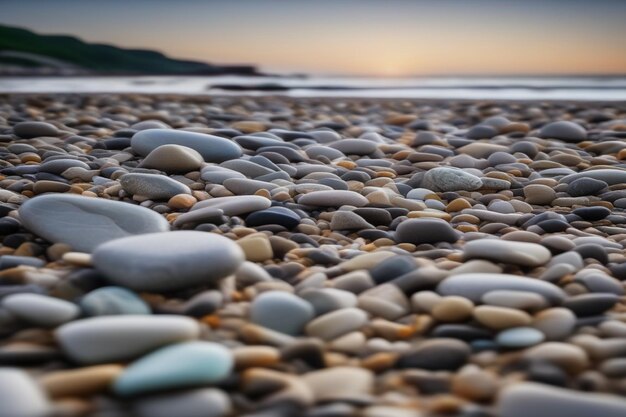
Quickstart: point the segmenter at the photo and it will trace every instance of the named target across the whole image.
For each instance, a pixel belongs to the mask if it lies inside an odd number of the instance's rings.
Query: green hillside
[[[212,65],[201,62],[172,59],[159,52],[148,50],[123,49],[111,45],[86,43],[79,39],[71,36],[57,35],[40,35],[24,29],[0,25],[0,51],[7,51],[39,55],[67,63],[72,66],[79,67],[93,73],[114,74],[204,74],[237,73],[253,74],[256,70],[250,66],[224,66]],[[6,58],[5,63],[15,64],[15,59]]]

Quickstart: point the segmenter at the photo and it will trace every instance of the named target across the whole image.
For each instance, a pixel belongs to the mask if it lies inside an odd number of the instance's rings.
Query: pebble
[[[50,415],[52,411],[50,404],[44,393],[35,381],[25,372],[17,368],[0,368],[0,409],[0,417],[46,417]]]
[[[353,191],[331,190],[333,191],[315,191],[302,195],[298,201],[299,204],[311,206],[328,207],[339,207],[345,205],[360,207],[367,205],[368,201],[365,197]]]
[[[339,401],[342,402],[368,402],[373,391],[374,387],[374,376],[371,371],[357,367],[340,366],[316,371],[307,373],[302,376],[303,381],[313,394],[316,401],[321,402]]]
[[[96,289],[85,295],[80,301],[80,305],[85,314],[89,316],[106,316],[110,315],[143,314],[151,314],[151,309],[137,294],[122,287],[109,286]]]
[[[169,417],[173,416],[182,417],[223,417],[230,414],[232,410],[232,405],[229,396],[222,390],[215,388],[198,388],[170,394],[161,394],[138,400],[133,405],[133,409],[139,417]]]
[[[319,338],[325,340],[331,340],[348,333],[359,329],[367,323],[368,317],[364,311],[357,308],[342,308],[320,316],[309,322],[305,329],[306,333],[310,336]]]
[[[417,245],[423,243],[434,243],[443,242],[454,243],[459,239],[459,235],[446,221],[439,219],[410,219],[404,221],[399,224],[396,230],[396,241],[403,243],[411,243]]]
[[[199,215],[199,213],[193,213],[211,208],[212,209],[220,209],[226,216],[236,216],[266,209],[271,206],[271,201],[267,198],[260,196],[251,195],[247,196],[232,196],[213,198],[198,202],[192,207],[191,211],[185,214],[191,216],[191,214]]]
[[[173,197],[180,194],[190,194],[191,190],[185,185],[166,176],[152,174],[130,173],[122,176],[120,180],[120,184],[124,191],[131,195],[135,195],[154,200],[168,200]]]
[[[106,364],[86,367],[68,370],[60,370],[44,375],[39,381],[44,390],[53,398],[74,397],[83,397],[106,392],[113,381],[122,373],[124,368],[120,365],[114,364]]]
[[[452,276],[443,280],[437,287],[437,292],[442,295],[457,295],[468,299],[475,303],[480,302],[482,297],[486,294],[492,291],[499,290],[522,291],[535,293],[540,295],[553,304],[560,303],[565,299],[565,294],[560,288],[550,283],[535,279],[506,274],[484,273],[467,273]]]
[[[169,231],[169,223],[158,214],[146,208],[114,201],[69,195],[53,194],[39,196],[28,201],[21,206],[19,210],[20,218],[26,228],[50,241],[68,244],[73,249],[78,251],[91,252],[102,243],[128,236]]]
[[[515,349],[521,349],[536,345],[542,342],[545,337],[543,333],[531,327],[512,327],[498,333],[496,337],[496,342],[500,347]]]
[[[510,308],[484,305],[476,307],[473,312],[473,315],[475,319],[486,327],[496,330],[500,330],[515,327],[528,326],[531,322],[531,316],[522,311]]]
[[[568,121],[556,121],[543,126],[539,132],[539,138],[558,139],[567,142],[579,142],[587,139],[587,132],[583,127],[575,123]]]
[[[58,328],[55,333],[56,338],[63,350],[73,361],[83,364],[105,363],[133,359],[161,346],[172,343],[195,339],[199,337],[200,329],[196,321],[186,317],[162,315],[158,316],[138,315],[120,315],[116,316],[104,316],[77,320],[66,324]]]
[[[234,142],[217,136],[194,132],[169,129],[146,129],[138,132],[133,135],[131,141],[132,151],[140,155],[146,156],[155,149],[163,145],[178,145],[190,148],[196,151],[203,157],[204,161],[218,163],[228,160],[239,158],[242,154],[241,148]]]
[[[255,298],[250,307],[250,318],[253,323],[284,333],[295,336],[301,334],[305,326],[314,317],[314,310],[310,303],[292,294],[281,291],[269,291],[261,294]]]
[[[437,320],[443,322],[462,322],[468,320],[472,315],[474,304],[469,300],[465,298],[457,296],[442,297],[435,305],[431,311],[433,317]]]
[[[194,149],[179,145],[170,144],[159,146],[151,151],[142,161],[141,167],[157,169],[165,172],[169,174],[186,173],[200,169],[204,161],[202,155]]]
[[[402,354],[398,359],[397,366],[401,368],[419,368],[433,371],[446,370],[454,371],[464,365],[468,361],[470,354],[470,349],[468,345],[456,339],[444,338],[435,338],[423,341]]]
[[[487,259],[498,262],[508,262],[522,266],[533,267],[544,265],[550,260],[551,254],[549,250],[540,245],[532,243],[507,241],[492,239],[481,239],[468,242],[465,246],[463,254],[465,260],[475,259],[478,258]]]
[[[598,393],[583,393],[542,384],[525,382],[508,386],[503,390],[498,402],[498,413],[503,417],[524,417],[530,415],[537,417],[551,417],[557,414],[572,417],[586,417],[590,416],[619,417],[626,413],[626,401],[622,397]]]
[[[80,314],[80,310],[76,304],[60,299],[37,294],[29,294],[26,293],[10,295],[2,299],[0,305],[5,309],[18,318],[27,322],[35,326],[46,327],[56,327],[77,318]]]
[[[198,341],[189,342],[176,344],[159,349],[130,364],[116,380],[113,385],[113,391],[119,396],[133,396],[158,391],[200,386],[219,382],[227,377],[232,371],[234,362],[232,353],[228,349],[217,343]]]
[[[459,169],[444,167],[440,167],[429,170],[424,177],[422,183],[422,187],[436,191],[448,192],[449,191],[471,191],[476,190],[482,187],[482,181],[474,175]]]
[[[149,234],[118,239],[99,246],[93,253],[93,262],[96,268],[100,272],[112,283],[137,291],[153,291],[158,292],[178,290],[215,282],[234,272],[244,260],[244,254],[237,244],[227,238],[218,235],[192,231],[177,231],[173,232]]]

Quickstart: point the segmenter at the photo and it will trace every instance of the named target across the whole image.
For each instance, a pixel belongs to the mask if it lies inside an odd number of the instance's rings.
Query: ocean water
[[[626,101],[626,77],[509,77],[503,78],[477,77],[465,78],[461,77],[385,78],[307,77],[252,77],[230,76],[205,77],[201,76],[118,76],[113,77],[91,76],[83,77],[0,77],[0,93],[156,93],[200,95],[283,95],[295,97],[344,97],[389,98],[537,100]]]

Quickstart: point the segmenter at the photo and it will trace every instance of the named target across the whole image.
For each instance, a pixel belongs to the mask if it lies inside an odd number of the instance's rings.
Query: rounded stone
[[[458,295],[469,299],[475,303],[479,303],[484,294],[496,290],[502,290],[521,291],[537,293],[553,304],[561,303],[566,297],[565,293],[558,287],[553,284],[538,279],[506,274],[488,273],[468,273],[451,276],[445,279],[437,286],[437,292],[442,295]]]
[[[113,385],[113,391],[119,396],[131,396],[159,391],[170,390],[192,387],[219,382],[228,376],[233,369],[234,359],[230,350],[217,343],[198,341],[193,341],[164,347],[145,356],[130,364]]]
[[[14,134],[22,138],[30,139],[31,138],[46,136],[58,136],[60,132],[57,127],[49,123],[43,122],[31,121],[17,123],[13,128]]]
[[[598,393],[588,393],[555,387],[544,384],[521,382],[504,388],[498,398],[497,415],[504,417],[554,417],[555,415],[573,417],[587,417],[591,416],[614,417],[621,417],[626,415],[626,400],[622,397]]]
[[[300,222],[301,218],[293,211],[284,207],[271,207],[267,209],[254,212],[247,216],[245,220],[247,226],[254,227],[271,224],[277,224],[289,229],[296,227]]]
[[[525,201],[530,204],[541,205],[547,205],[551,203],[556,197],[556,192],[551,188],[545,185],[539,184],[532,184],[527,186],[523,189],[525,197]]]
[[[482,182],[480,178],[461,169],[449,167],[440,167],[428,170],[422,181],[421,187],[437,191],[445,192],[452,191],[473,191],[482,187]]]
[[[396,240],[401,243],[410,243],[415,244],[444,242],[453,243],[459,239],[459,234],[446,221],[439,219],[433,219],[423,218],[421,219],[410,219],[402,221],[396,229]]]
[[[90,252],[103,243],[116,239],[138,234],[162,232],[169,230],[169,223],[156,212],[140,206],[110,200],[98,199],[66,194],[52,194],[35,197],[22,204],[19,210],[20,219],[26,228],[38,235],[52,242],[68,244],[73,250],[86,252]]]
[[[575,314],[570,309],[559,307],[544,310],[536,314],[533,319],[532,327],[542,332],[545,336],[547,340],[563,340],[569,336],[574,330],[577,321]]]
[[[465,343],[459,340],[448,338],[433,338],[418,343],[417,345],[402,353],[397,362],[397,366],[401,368],[419,368],[433,371],[444,370],[455,370],[459,368],[467,362],[470,356],[470,347]]]
[[[369,370],[358,367],[339,366],[306,373],[302,376],[302,380],[310,389],[316,401],[323,402],[340,401],[367,401],[374,388],[374,374]]]
[[[545,337],[542,332],[530,327],[514,327],[500,332],[496,337],[496,343],[500,346],[507,348],[512,348],[517,349],[529,347],[541,343]]]
[[[22,370],[17,368],[0,368],[0,417],[48,417],[52,411],[50,404],[44,393],[36,382],[29,374]]]
[[[120,315],[131,314],[151,314],[150,307],[140,298],[133,292],[121,287],[115,287],[111,286],[97,289],[90,292],[81,299],[80,304],[86,315],[93,316]]]
[[[169,129],[148,129],[135,133],[131,140],[131,145],[134,152],[140,155],[145,156],[158,147],[164,145],[172,144],[184,146],[195,150],[202,155],[204,161],[218,163],[228,160],[239,158],[242,154],[241,148],[234,142],[221,137],[201,133]]]
[[[165,315],[154,316],[142,315],[124,315],[122,316],[106,316],[83,319],[67,323],[56,330],[55,337],[65,353],[74,361],[83,364],[106,363],[133,359],[162,346],[173,343],[196,339],[200,333],[200,325],[194,320],[186,317]]]
[[[120,184],[127,193],[140,196],[154,200],[168,200],[173,197],[180,194],[191,194],[189,187],[173,179],[163,175],[136,173],[124,174],[120,179]]]
[[[314,317],[314,310],[310,303],[293,294],[281,291],[269,291],[261,294],[256,297],[251,304],[250,309],[250,318],[253,323],[284,333],[291,335],[296,335],[301,334],[305,326]]]
[[[218,209],[222,210],[224,215],[229,216],[236,216],[269,208],[271,205],[271,200],[262,196],[250,195],[244,196],[232,196],[213,198],[198,202],[194,205],[189,213],[185,213],[184,215],[190,215],[197,211],[205,209]]]
[[[111,384],[123,371],[123,366],[116,364],[106,364],[66,370],[53,371],[53,372],[44,374],[39,381],[49,395],[55,398],[89,396],[100,393],[106,392]]]
[[[222,390],[215,388],[199,388],[173,393],[163,393],[145,398],[143,398],[133,403],[133,409],[139,417],[222,417],[230,414],[232,407],[231,401],[228,395]]]
[[[567,193],[572,197],[577,197],[584,196],[595,195],[608,187],[607,183],[603,181],[591,178],[582,177],[573,181],[568,184],[567,189]]]
[[[318,317],[308,323],[305,329],[308,335],[326,340],[331,340],[343,335],[359,329],[367,323],[368,319],[367,313],[360,309],[356,308],[345,308],[333,311]]]
[[[539,137],[550,139],[557,139],[569,142],[579,142],[587,140],[587,132],[583,127],[575,123],[568,121],[557,121],[548,124],[542,127],[539,132]]]
[[[431,311],[432,316],[437,320],[441,322],[460,322],[465,321],[471,317],[474,305],[471,301],[465,298],[457,296],[448,296],[443,298],[435,304]]]
[[[467,242],[465,246],[463,254],[465,260],[480,258],[505,263],[511,263],[523,266],[532,267],[540,266],[545,264],[551,259],[551,254],[549,250],[543,246],[538,244],[523,242],[508,241],[497,239],[480,239]]]
[[[244,254],[236,243],[225,237],[216,234],[192,231],[177,231],[173,232],[149,234],[129,237],[112,241],[98,247],[93,254],[93,265],[112,283],[138,291],[153,291],[158,292],[178,290],[215,282],[233,273],[244,260]]]
[[[366,197],[353,191],[333,190],[327,191],[314,191],[303,195],[298,199],[298,203],[301,204],[310,206],[331,207],[339,207],[345,205],[360,207],[367,205],[368,201]]]
[[[499,330],[515,327],[525,326],[531,324],[531,317],[525,312],[519,310],[503,307],[482,305],[475,308],[473,312],[474,318],[483,325],[492,329]]]
[[[194,149],[179,145],[171,144],[160,146],[151,151],[142,161],[140,167],[157,169],[165,172],[169,174],[182,173],[186,173],[200,169],[204,161],[202,155]]]
[[[23,293],[10,295],[2,299],[1,306],[20,319],[36,326],[49,327],[56,327],[72,320],[80,315],[80,310],[77,305],[68,301],[56,298],[38,294],[33,294]]]

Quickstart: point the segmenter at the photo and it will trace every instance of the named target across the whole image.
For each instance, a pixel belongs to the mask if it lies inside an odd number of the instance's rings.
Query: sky
[[[390,76],[439,75],[499,75],[626,74],[626,0],[527,0],[523,1],[499,0],[228,0],[0,0],[0,23],[27,28],[44,34],[72,34],[90,42],[109,43],[125,47],[155,49],[177,58],[192,59],[221,64],[254,64],[268,72],[337,75]]]

